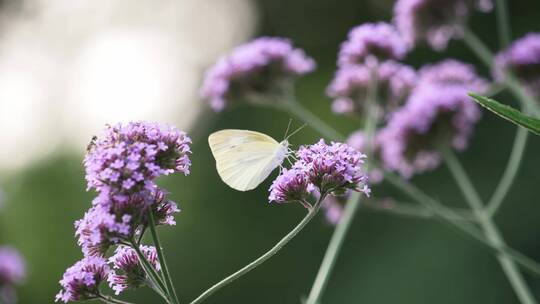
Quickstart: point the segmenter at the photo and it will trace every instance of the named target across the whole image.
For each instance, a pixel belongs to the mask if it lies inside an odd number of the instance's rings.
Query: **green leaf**
[[[540,135],[540,120],[524,114],[517,110],[509,106],[500,103],[492,99],[472,93],[468,94],[478,103],[482,106],[503,118],[507,120],[525,128],[529,130],[537,135]]]

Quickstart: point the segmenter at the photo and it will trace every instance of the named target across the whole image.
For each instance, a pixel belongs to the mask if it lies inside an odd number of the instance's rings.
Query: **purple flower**
[[[347,144],[358,151],[366,151],[367,148],[366,143],[366,136],[362,130],[354,132],[347,138]],[[383,171],[371,165],[368,172],[369,182],[372,184],[377,184],[383,181],[384,175]],[[373,159],[380,160],[380,143],[378,138],[378,134],[374,134],[373,141],[372,152],[370,157]]]
[[[167,199],[167,192],[156,187],[151,190],[147,190],[124,196],[120,200],[118,196],[112,197],[101,194],[94,200],[93,206],[85,215],[82,219],[75,222],[76,234],[79,238],[77,243],[82,247],[84,255],[103,256],[109,247],[123,240],[129,241],[138,231],[140,227],[148,225],[148,220],[147,215],[150,210],[153,212],[157,225],[175,225],[174,214],[180,211],[175,203]]]
[[[156,221],[156,225],[166,225],[173,226],[177,224],[174,217],[175,213],[179,213],[181,211],[178,207],[176,203],[166,198],[168,192],[161,190],[157,190],[152,194],[153,200],[152,207],[152,211]]]
[[[399,106],[408,96],[416,84],[417,78],[415,71],[411,67],[392,61],[386,61],[376,67],[371,68],[365,65],[353,65],[345,66],[339,69],[331,83],[327,89],[327,95],[334,99],[332,106],[332,110],[336,113],[341,114],[361,114],[363,113],[370,86],[375,82],[377,85],[377,101],[381,109],[388,112]]]
[[[419,77],[418,86],[432,85],[455,86],[464,88],[465,90],[479,92],[486,92],[488,89],[488,82],[484,79],[478,76],[473,65],[464,63],[454,59],[447,59],[435,64],[426,65],[421,68],[419,72]]]
[[[20,254],[15,248],[9,246],[0,247],[0,287],[7,285],[13,285],[21,283],[25,279],[26,270],[25,263],[23,258]]]
[[[318,143],[308,146],[303,146],[296,152],[298,160],[294,167],[302,170],[307,174],[310,183],[317,187],[320,193],[337,193],[349,189],[363,192],[369,195],[369,189],[366,184],[367,182],[367,177],[364,173],[362,168],[364,161],[365,155],[351,147],[345,144],[333,142],[328,146],[322,138]]]
[[[351,30],[348,35],[348,39],[342,43],[338,57],[338,66],[343,67],[356,64],[368,63],[370,66],[380,61],[391,59],[398,60],[403,59],[408,51],[407,45],[393,25],[382,22],[376,23],[366,23],[356,27]]]
[[[230,102],[244,100],[254,101],[251,97],[257,96],[281,89],[283,85],[289,83],[296,77],[310,72],[315,69],[315,62],[305,54],[303,50],[294,48],[290,40],[284,38],[262,37],[256,39],[237,48],[229,55],[221,58],[216,64],[207,71],[200,92],[201,97],[209,102],[211,107],[216,111],[222,111]]]
[[[95,205],[86,213],[82,219],[75,222],[76,233],[75,234],[78,238],[78,243],[82,248],[83,253],[87,256],[103,256],[110,246],[117,243],[121,240],[130,238],[134,232],[134,227],[131,215],[120,216],[120,218],[115,214],[111,212],[111,209],[101,205]]]
[[[298,201],[303,202],[309,194],[310,183],[308,179],[308,175],[302,170],[293,167],[291,170],[284,169],[281,173],[273,182],[270,188],[269,202],[273,201],[279,203]]]
[[[440,149],[449,146],[461,151],[465,149],[472,134],[474,125],[480,119],[480,112],[477,105],[469,100],[466,94],[468,90],[462,86],[425,85],[416,89],[405,106],[393,114],[385,128],[380,131],[379,140],[383,165],[389,169],[397,171],[406,178],[410,178],[413,174],[433,169],[440,164]]]
[[[409,46],[414,46],[417,42],[425,40],[432,48],[439,51],[445,49],[450,39],[455,38],[460,38],[463,34],[463,28],[473,8],[483,12],[487,12],[491,10],[493,6],[491,0],[398,0],[394,7],[394,22],[399,31]]]
[[[507,49],[500,52],[496,57],[496,67],[493,73],[496,80],[500,82],[504,81],[505,75],[505,70],[508,70],[516,75],[521,82],[526,86],[529,93],[533,96],[540,96],[540,33],[530,33],[525,36],[517,40]]]
[[[327,222],[332,225],[337,225],[340,221],[343,215],[345,200],[347,199],[347,195],[340,196],[327,196],[322,206],[325,216]]]
[[[56,302],[60,301],[67,303],[70,301],[79,301],[93,299],[99,295],[99,287],[100,283],[107,279],[110,274],[110,269],[105,260],[100,257],[85,257],[66,270],[62,279],[60,282],[62,289],[56,296]]]
[[[173,127],[162,127],[158,124],[145,122],[132,122],[124,125],[120,124],[107,127],[102,137],[93,142],[84,161],[88,186],[108,195],[119,195],[120,197],[146,189],[151,190],[154,186],[154,180],[161,175],[167,175],[174,172],[181,172],[187,175],[191,164],[189,159],[191,139],[183,132]]]
[[[128,288],[138,288],[146,284],[146,273],[141,265],[137,254],[134,249],[126,246],[119,246],[116,250],[113,256],[109,258],[109,262],[113,264],[113,268],[120,271],[123,274],[112,273],[108,278],[110,286],[115,292],[116,296]],[[152,246],[147,246],[141,245],[140,250],[153,267],[158,271],[160,270],[160,265],[157,257],[156,248]]]

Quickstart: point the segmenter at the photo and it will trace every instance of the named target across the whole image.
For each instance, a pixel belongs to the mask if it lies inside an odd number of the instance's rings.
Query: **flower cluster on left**
[[[56,300],[65,302],[95,299],[101,299],[107,302],[112,298],[101,293],[100,288],[101,283],[108,281],[110,287],[118,294],[127,289],[140,287],[144,285],[157,289],[156,283],[148,272],[158,273],[162,268],[158,261],[155,247],[142,245],[141,240],[144,233],[150,225],[175,225],[174,214],[180,211],[175,202],[167,199],[167,191],[158,187],[155,182],[157,177],[177,172],[189,175],[191,163],[189,158],[191,140],[185,133],[175,128],[147,122],[131,122],[131,123],[107,126],[101,137],[95,137],[90,144],[84,161],[88,190],[93,189],[98,193],[90,208],[81,219],[75,222],[76,236],[85,257],[67,269],[60,283],[63,289],[56,295]],[[113,256],[107,258],[107,253],[112,246],[118,246]]]

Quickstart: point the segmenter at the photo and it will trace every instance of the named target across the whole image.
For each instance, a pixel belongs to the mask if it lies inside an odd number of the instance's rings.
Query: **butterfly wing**
[[[269,136],[258,132],[243,130],[234,130],[230,129],[216,132],[210,135],[208,139],[211,150],[216,161],[216,167],[219,175],[224,182],[232,188],[241,191],[252,190],[265,180],[276,167],[279,166],[285,157],[287,148],[279,143]]]

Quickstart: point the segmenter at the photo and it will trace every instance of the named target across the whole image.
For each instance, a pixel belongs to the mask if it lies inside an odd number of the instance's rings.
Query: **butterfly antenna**
[[[297,129],[287,136],[286,136],[285,140],[288,140],[289,138],[297,133],[305,127],[308,125],[305,123]]]
[[[289,129],[290,131],[291,122],[292,124],[292,119],[289,119],[288,125],[285,132],[284,138],[288,138],[287,136]]]

